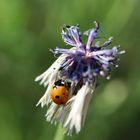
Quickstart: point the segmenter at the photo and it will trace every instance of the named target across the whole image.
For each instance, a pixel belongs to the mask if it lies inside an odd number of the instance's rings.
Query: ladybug
[[[67,83],[62,80],[59,80],[53,83],[51,88],[50,91],[51,98],[53,101],[54,102],[59,105],[64,104],[68,101],[68,97],[69,89],[68,91],[70,84],[71,83]]]

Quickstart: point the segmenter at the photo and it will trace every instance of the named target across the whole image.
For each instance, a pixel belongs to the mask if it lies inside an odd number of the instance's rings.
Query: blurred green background
[[[140,140],[140,59],[140,40],[139,42],[140,32],[139,28],[140,22],[140,0],[66,0],[0,0],[0,140],[80,140],[127,140]],[[121,44],[122,48],[126,50],[126,53],[120,57],[121,59],[120,64],[118,69],[113,70],[111,81],[101,79],[100,86],[96,89],[95,94],[89,106],[88,112],[85,125],[79,135],[74,134],[72,137],[64,136],[61,128],[53,125],[45,121],[46,108],[36,107],[36,104],[45,91],[43,87],[34,82],[35,77],[47,69],[55,59],[52,53],[49,52],[49,48],[53,48],[57,46],[61,47],[65,47],[60,35],[61,29],[60,27],[64,24],[75,24],[79,23],[82,31],[84,31],[92,27],[94,19],[95,20],[99,21],[101,26],[101,33],[100,31],[101,40],[105,40],[101,37],[107,38],[114,35],[113,45]]]

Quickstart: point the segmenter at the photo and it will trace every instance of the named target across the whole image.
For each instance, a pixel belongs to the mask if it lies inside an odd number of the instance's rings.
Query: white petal
[[[64,60],[66,60],[64,59],[68,56],[66,55],[61,55],[47,70],[43,73],[37,77],[36,77],[35,81],[37,81],[41,80],[40,84],[44,84],[46,82],[47,83],[49,77],[53,72],[57,70],[57,72],[60,67],[60,63]],[[43,85],[45,86],[48,84]]]
[[[36,106],[38,106],[40,103],[42,108],[46,105],[48,105],[51,100],[50,97],[49,91],[51,87],[51,84],[50,84],[47,89],[45,93],[42,97],[38,102]]]
[[[90,101],[91,96],[87,96],[88,94],[92,94],[91,93],[93,89],[92,90],[93,86],[92,88],[87,82],[86,84],[82,86],[80,90],[78,91],[77,95],[76,95],[71,107],[71,110],[67,119],[64,125],[65,128],[67,129],[68,133],[71,133],[74,127],[76,129],[76,133],[79,133],[80,129],[81,131],[81,126],[82,118],[84,111],[86,114],[87,107],[89,102],[88,101]],[[87,101],[87,105],[86,104]]]
[[[51,120],[57,109],[58,105],[52,102],[52,103],[48,109],[46,114],[45,117],[46,115],[46,119],[47,121],[51,121]]]
[[[96,78],[95,81],[93,83],[92,87],[90,87],[91,92],[90,90],[85,99],[85,101],[83,111],[83,122],[82,122],[84,126],[84,124],[85,120],[88,108],[88,106],[92,97],[93,94],[96,87]]]

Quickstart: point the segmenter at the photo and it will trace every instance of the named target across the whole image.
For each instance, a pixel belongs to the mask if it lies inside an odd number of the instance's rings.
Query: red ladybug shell
[[[53,85],[52,83],[52,86],[50,90],[51,99],[54,100],[52,101],[59,105],[64,104],[67,102],[68,98],[68,90],[65,85],[61,83],[62,84],[58,84],[54,83]]]

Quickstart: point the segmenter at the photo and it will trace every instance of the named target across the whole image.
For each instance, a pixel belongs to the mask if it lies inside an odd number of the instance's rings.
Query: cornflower
[[[123,53],[126,51],[119,51],[119,46],[115,46],[111,48],[106,48],[112,43],[112,36],[102,44],[97,42],[93,45],[93,41],[97,38],[97,34],[99,30],[99,23],[95,21],[95,28],[90,29],[82,34],[86,35],[88,37],[86,45],[81,41],[81,33],[79,30],[79,25],[74,26],[64,25],[61,33],[63,41],[68,45],[72,46],[70,49],[56,48],[50,51],[56,55],[60,55],[54,63],[42,74],[35,79],[35,81],[40,81],[40,83],[47,87],[46,91],[42,98],[41,98],[37,104],[37,107],[40,103],[42,108],[46,105],[48,106],[46,116],[46,120],[52,123],[55,122],[55,123],[60,122],[64,127],[67,134],[70,135],[75,127],[76,133],[79,133],[83,124],[84,124],[87,112],[88,106],[93,94],[97,84],[97,80],[98,76],[106,77],[104,78],[109,79],[112,71],[112,66],[118,67],[118,55]],[[60,79],[69,82],[70,84],[68,96],[68,101],[64,104],[59,105],[54,102],[53,101],[50,95],[50,89],[52,88],[52,84]]]

